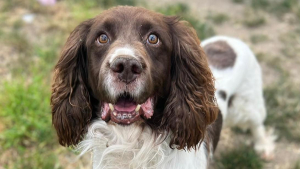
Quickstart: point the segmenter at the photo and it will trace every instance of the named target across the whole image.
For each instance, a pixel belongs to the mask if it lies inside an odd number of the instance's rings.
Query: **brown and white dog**
[[[93,151],[93,168],[125,168],[190,169],[207,168],[209,158],[217,144],[222,124],[222,118],[216,105],[213,76],[209,68],[207,60],[194,29],[188,26],[186,22],[180,20],[176,17],[165,16],[139,7],[130,7],[126,6],[112,8],[95,17],[80,24],[70,35],[64,47],[59,60],[55,68],[55,72],[51,100],[53,123],[58,135],[60,144],[65,146],[76,145],[84,153],[88,151]]]
[[[262,73],[258,62],[255,56],[249,47],[245,43],[238,39],[224,36],[217,36],[204,40],[201,44],[206,54],[211,69],[215,78],[215,82],[216,91],[215,95],[217,100],[218,106],[222,114],[224,120],[223,127],[229,127],[238,126],[244,129],[250,129],[254,138],[254,148],[264,159],[269,160],[273,158],[273,154],[275,147],[274,141],[276,138],[272,131],[266,132],[264,124],[264,121],[267,115],[263,96]]]

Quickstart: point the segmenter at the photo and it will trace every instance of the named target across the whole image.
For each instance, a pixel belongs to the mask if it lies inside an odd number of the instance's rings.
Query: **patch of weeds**
[[[271,6],[270,11],[271,12],[277,15],[278,16],[282,15],[289,12],[294,12],[295,9],[296,11],[297,6],[300,7],[298,1],[299,0],[283,0],[276,2]]]
[[[23,33],[21,33],[19,29],[13,29],[8,32],[9,31],[3,31],[3,35],[1,32],[2,32],[0,29],[0,42],[4,43],[6,45],[11,47],[14,51],[17,56],[17,62],[13,62],[15,63],[11,65],[11,69],[13,74],[18,73],[28,73],[28,68],[32,63],[33,46],[28,39]]]
[[[128,5],[133,6],[137,4],[137,0],[97,0],[99,4],[100,3],[104,7],[106,8],[119,5]]]
[[[251,27],[252,28],[260,26],[265,24],[266,22],[265,18],[260,16],[261,17],[254,17],[245,19],[243,23],[248,27]]]
[[[298,19],[299,21],[300,19],[300,7],[298,7],[295,11],[296,16]]]
[[[0,41],[2,41],[6,44],[10,46],[14,47],[17,52],[22,53],[28,55],[32,52],[32,46],[28,39],[17,29],[12,29],[11,32],[5,33],[1,36],[0,37]]]
[[[137,0],[68,0],[68,2],[72,3],[76,2],[78,4],[85,5],[83,6],[91,8],[94,7],[100,7],[106,9],[104,8],[109,8],[114,6],[123,5],[135,6],[138,2]]]
[[[283,43],[284,46],[281,51],[283,55],[288,57],[291,58],[295,58],[300,52],[300,34],[299,30],[295,30],[297,31],[291,31],[282,35],[280,35],[280,39]]]
[[[196,31],[198,36],[200,39],[204,39],[212,36],[216,33],[215,32],[211,25],[202,22],[197,18],[196,18],[191,15],[190,15],[188,6],[186,4],[180,3],[176,3],[178,4],[173,4],[166,7],[157,9],[157,11],[166,15],[173,15],[179,16],[184,20],[188,21]]]
[[[224,23],[224,22],[229,20],[229,16],[223,13],[217,13],[215,14],[209,14],[207,17],[207,19],[212,21],[214,24],[219,24],[217,25]]]
[[[70,6],[70,14],[72,17],[71,26],[73,30],[80,22],[81,22],[91,18],[94,18],[95,16],[100,14],[102,10],[98,8],[95,8],[94,2],[92,1],[87,2],[89,3],[74,3],[76,4],[71,3],[69,4]]]
[[[47,72],[51,71],[58,58],[60,49],[62,46],[64,41],[62,40],[61,36],[56,36],[52,38],[54,39],[48,39],[42,44],[44,45],[39,45],[35,46],[35,54],[41,61],[44,66],[46,66],[42,68],[48,70]]]
[[[252,10],[246,10],[244,16],[245,19],[243,20],[243,24],[248,27],[252,28],[261,26],[265,24],[266,22],[266,20],[264,16],[256,11]]]
[[[19,7],[22,8],[24,8],[30,10],[31,12],[38,13],[43,13],[47,12],[47,8],[46,8],[39,4],[39,2],[35,0],[25,0],[27,1],[21,0],[4,0],[4,3],[2,7],[0,7],[0,10],[7,12]]]
[[[295,165],[294,169],[300,169],[300,161],[298,161]]]
[[[252,7],[255,9],[263,9],[268,7],[270,3],[269,0],[252,0],[251,3]]]
[[[215,32],[212,26],[206,23],[203,23],[198,20],[200,19],[197,19],[191,16],[187,16],[183,18],[188,21],[193,27],[196,31],[199,38],[202,39],[202,40],[212,36],[215,35]]]
[[[49,99],[50,95],[50,87],[49,82],[35,72],[35,76],[31,79],[27,78],[15,78],[15,80],[10,82],[5,82],[0,91],[0,119],[5,128],[0,134],[1,153],[9,149],[14,149],[17,153],[8,161],[4,163],[5,168],[42,168],[49,169],[56,168],[57,158],[53,151],[53,147],[56,142],[56,137],[51,122],[51,116]],[[11,161],[15,161],[12,164]]]
[[[255,44],[267,41],[269,38],[267,35],[259,34],[254,34],[256,35],[252,35],[250,38],[251,42],[254,44]]]
[[[264,61],[267,56],[267,54],[265,53],[259,52],[261,53],[256,53],[255,55],[258,61],[260,62]]]
[[[265,61],[266,61],[268,66],[270,66],[274,70],[280,74],[280,78],[286,77],[288,76],[287,72],[283,69],[281,65],[282,65],[282,59],[281,59],[278,57],[273,56],[273,59],[272,57],[266,58],[268,57],[265,57]]]
[[[284,137],[288,140],[293,141],[300,142],[300,129],[299,131],[300,126],[298,122],[300,119],[300,92],[296,87],[289,83],[287,79],[288,75],[283,75],[279,83],[264,89],[264,96],[266,104],[268,115],[267,114],[266,124],[269,125],[274,126],[277,132],[279,132],[279,136],[280,138]]]
[[[15,21],[12,26],[14,30],[18,30],[22,27],[24,22],[20,19],[19,19]]]
[[[299,21],[300,19],[300,5],[298,0],[280,0],[276,1],[272,0],[251,0],[251,7],[256,10],[262,10],[268,12],[269,12],[280,18],[281,17],[286,13],[291,13],[295,14]]]
[[[22,150],[26,147],[30,146],[34,146],[38,144],[47,142],[54,139],[53,131],[51,125],[51,118],[49,98],[50,96],[50,86],[47,82],[46,85],[42,77],[37,76],[30,80],[25,78],[17,79],[12,82],[6,82],[1,90],[0,101],[1,104],[0,109],[0,116],[4,124],[7,129],[0,134],[0,140],[1,144],[4,148],[8,148],[17,147]]]
[[[26,168],[27,169],[31,168],[34,169],[41,169],[39,168],[46,169],[62,169],[62,167],[59,163],[57,158],[57,154],[54,153],[53,149],[57,147],[51,147],[40,144],[33,148],[28,148],[27,151],[22,152],[18,152],[18,155],[14,155],[10,160],[12,161],[8,161],[4,162],[3,166],[8,169]]]
[[[188,14],[190,10],[187,4],[183,3],[176,3],[178,4],[173,4],[166,7],[157,9],[157,11],[166,15],[171,15],[184,16],[188,15]]]
[[[0,27],[1,25],[0,31],[6,24],[7,26],[7,19],[10,17],[6,14],[8,13],[1,13],[0,11]]]
[[[244,0],[232,0],[232,2],[237,3],[244,3]]]
[[[281,58],[277,56],[271,55],[269,53],[265,53],[261,52],[260,53],[256,53],[256,55],[255,55],[258,60],[258,61],[263,62],[270,68],[275,71],[278,76],[279,74],[279,79],[283,77],[287,77],[288,75],[287,73],[282,66],[282,60]]]
[[[262,160],[256,153],[253,149],[252,147],[242,146],[244,147],[240,147],[237,149],[233,150],[222,153],[220,157],[216,159],[216,164],[218,167],[216,168],[223,169],[262,169],[263,167],[263,162]]]

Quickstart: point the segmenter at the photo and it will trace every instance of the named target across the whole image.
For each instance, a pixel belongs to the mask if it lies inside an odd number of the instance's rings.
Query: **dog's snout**
[[[139,60],[120,57],[120,58],[115,59],[115,61],[110,65],[110,69],[114,72],[118,74],[118,78],[122,81],[127,84],[135,80],[138,76],[138,75],[142,73],[143,69],[142,64],[138,61]]]

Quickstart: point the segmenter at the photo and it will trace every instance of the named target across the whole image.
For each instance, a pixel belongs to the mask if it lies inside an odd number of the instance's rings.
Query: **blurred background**
[[[56,0],[0,0],[0,169],[6,168],[11,169],[75,169],[90,168],[90,154],[78,159],[72,148],[66,148],[59,145],[57,139],[56,134],[51,124],[50,99],[52,72],[61,50],[69,34],[80,22],[93,17],[110,7],[118,5],[127,5],[142,6],[169,15],[178,15],[192,24],[197,31],[199,38],[203,40],[214,35],[226,35],[239,38],[246,42],[256,54],[263,71],[264,93],[268,114],[266,121],[267,128],[273,128],[277,136],[275,156],[272,161],[264,161],[253,151],[249,132],[244,132],[237,128],[224,130],[211,168],[218,169],[300,169],[300,51],[300,0],[147,0]]]

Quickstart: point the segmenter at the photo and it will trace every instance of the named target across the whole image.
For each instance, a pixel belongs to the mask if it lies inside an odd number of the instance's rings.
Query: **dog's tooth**
[[[121,119],[121,114],[117,114],[117,118],[120,119]]]
[[[132,115],[130,114],[128,114],[128,118],[132,118]]]
[[[112,115],[117,116],[117,113],[115,112],[112,113],[114,114]]]
[[[135,112],[137,116],[138,114],[139,116],[139,112]]]
[[[125,119],[127,118],[127,114],[125,112],[123,115],[124,120]]]
[[[141,106],[142,105],[138,104],[135,110],[137,112],[140,110]]]
[[[113,110],[114,112],[114,106],[110,103],[109,102],[109,106],[112,112]]]

